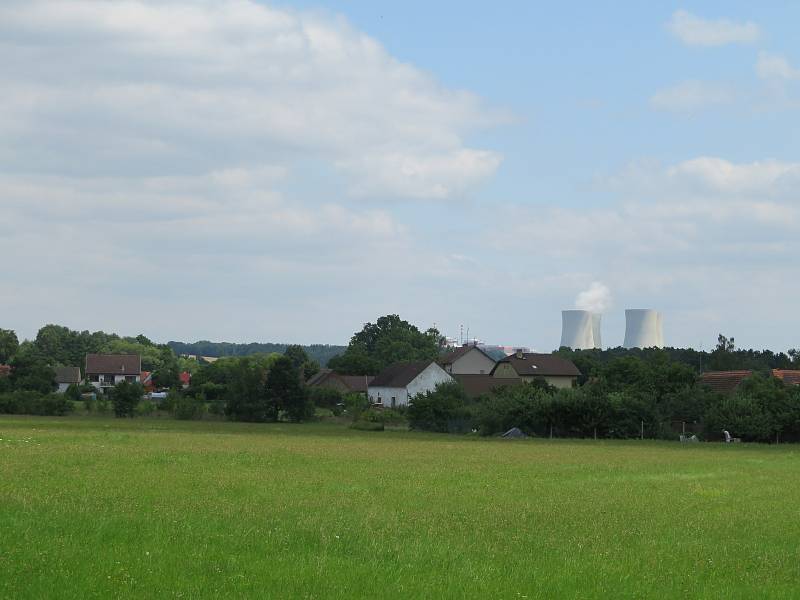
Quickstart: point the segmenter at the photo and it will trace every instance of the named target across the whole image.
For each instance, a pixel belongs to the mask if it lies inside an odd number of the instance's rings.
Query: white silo
[[[575,350],[591,349],[599,347],[599,338],[600,316],[584,310],[564,310],[562,313],[562,328],[561,347],[568,347]]]
[[[645,348],[656,347],[660,348],[664,345],[661,314],[657,311],[648,309],[628,309],[625,311],[626,319],[626,331],[623,346],[626,348]]]

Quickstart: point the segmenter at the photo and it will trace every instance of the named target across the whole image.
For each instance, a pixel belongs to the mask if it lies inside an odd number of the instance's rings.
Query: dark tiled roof
[[[575,377],[580,376],[580,372],[572,361],[550,354],[523,353],[521,359],[517,354],[513,354],[499,361],[495,367],[503,363],[510,363],[519,376],[564,376]]]
[[[348,375],[340,375],[339,377],[347,386],[352,392],[367,392],[369,386],[374,379],[374,376]]]
[[[800,385],[800,370],[791,370],[773,369],[772,372],[773,377],[780,379],[787,385]]]
[[[353,375],[340,375],[336,373],[331,369],[322,369],[306,381],[306,385],[314,387],[329,385],[335,380],[340,382],[349,390],[355,392],[366,392],[369,384],[374,378],[373,376]]]
[[[78,384],[82,379],[79,367],[57,367],[54,369],[55,373],[55,381],[58,385],[62,383],[69,384]]]
[[[141,375],[141,361],[139,355],[125,354],[86,354],[86,374]]]
[[[465,391],[468,397],[473,398],[486,394],[505,386],[521,385],[524,382],[519,378],[504,378],[494,377],[490,375],[472,374],[454,374],[453,376],[461,385]]]
[[[310,386],[314,386],[323,385],[326,380],[331,376],[335,374],[332,369],[323,368],[313,375],[306,381],[306,385]]]
[[[438,359],[439,365],[445,365],[452,364],[472,350],[476,350],[494,361],[484,350],[474,345],[464,345],[451,351]]]
[[[369,385],[373,387],[393,387],[400,388],[405,387],[410,383],[434,361],[415,361],[413,362],[407,362],[395,363],[387,367],[378,375],[373,380]]]
[[[741,383],[744,379],[752,375],[752,371],[748,370],[741,370],[739,371],[714,371],[701,374],[700,378],[700,382],[717,392],[726,393],[733,392]]]

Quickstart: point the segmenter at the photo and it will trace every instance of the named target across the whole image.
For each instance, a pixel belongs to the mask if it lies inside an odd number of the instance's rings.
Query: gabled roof
[[[55,374],[54,382],[58,384],[78,384],[81,380],[81,373],[79,367],[58,367],[54,368]]]
[[[451,365],[474,349],[482,354],[494,362],[496,361],[491,357],[482,349],[475,345],[464,345],[449,352],[438,359],[439,365]]]
[[[493,391],[502,387],[520,385],[524,382],[519,378],[501,378],[486,374],[453,374],[452,376],[459,382],[469,398],[475,398]]]
[[[772,372],[773,377],[775,377],[783,381],[787,385],[800,385],[800,370],[793,370],[773,369]]]
[[[420,361],[395,363],[387,367],[378,375],[373,380],[370,384],[370,387],[385,387],[404,388],[409,384],[430,365],[436,362],[429,360],[427,361]]]
[[[368,391],[368,387],[374,379],[374,376],[352,375],[339,375],[339,377],[352,392],[362,392],[366,393]]]
[[[132,375],[141,375],[141,360],[139,355],[127,354],[86,354],[86,374],[99,374]]]
[[[305,382],[307,386],[318,387],[328,385],[334,380],[339,382],[352,392],[366,392],[369,384],[374,378],[374,376],[353,375],[341,375],[336,373],[331,369],[326,368],[319,371]]]
[[[734,391],[741,383],[744,379],[752,375],[752,370],[741,370],[737,371],[714,371],[702,373],[700,377],[701,383],[708,386],[714,391],[724,393],[729,393]]]
[[[510,355],[498,362],[492,372],[502,363],[510,363],[518,376],[559,376],[578,377],[581,373],[572,361],[560,357],[552,354],[522,353]]]
[[[318,386],[323,384],[331,375],[335,375],[332,369],[327,368],[323,368],[313,375],[306,381],[306,385],[311,386]]]

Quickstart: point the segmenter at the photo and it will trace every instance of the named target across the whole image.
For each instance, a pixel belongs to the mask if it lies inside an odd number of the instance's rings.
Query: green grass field
[[[393,432],[356,432],[337,425],[254,425],[145,419],[126,421],[109,419],[0,417],[0,598],[222,598],[510,598],[800,598],[800,447],[739,445],[545,440],[512,441]]]

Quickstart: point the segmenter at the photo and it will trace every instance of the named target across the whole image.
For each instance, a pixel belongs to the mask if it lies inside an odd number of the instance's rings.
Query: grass
[[[1,417],[0,434],[0,598],[510,598],[797,598],[800,578],[800,449],[789,446],[542,440],[513,441],[393,432],[360,432],[337,425],[258,425],[139,419]]]

